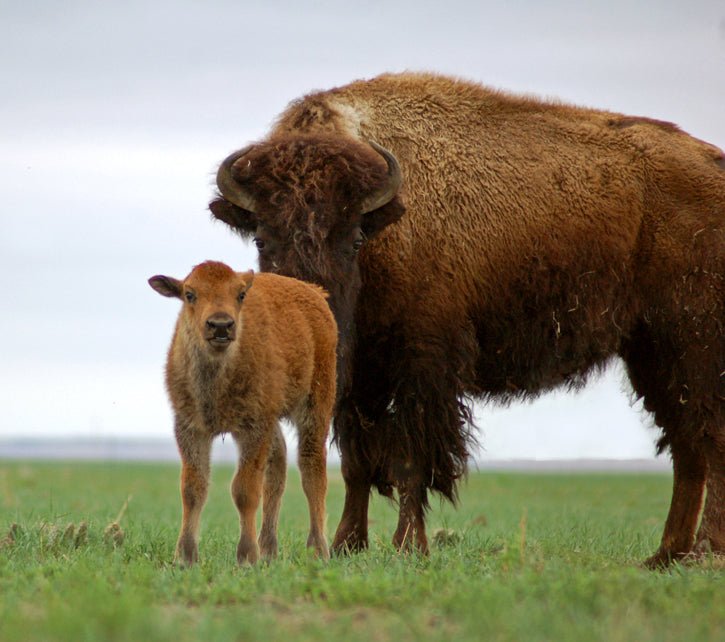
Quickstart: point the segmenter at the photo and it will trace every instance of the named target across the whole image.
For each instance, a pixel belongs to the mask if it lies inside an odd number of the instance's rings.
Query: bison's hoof
[[[362,552],[368,548],[368,543],[367,538],[359,538],[352,535],[342,538],[336,537],[330,549],[331,556],[337,556],[342,557]]]
[[[643,563],[645,567],[651,570],[664,570],[674,563],[680,562],[688,556],[688,553],[681,552],[673,553],[672,552],[660,549]]]
[[[401,532],[400,529],[393,535],[392,545],[401,553],[417,553],[426,557],[429,553],[429,550],[427,538],[424,532],[420,530],[416,530],[412,532],[409,528]]]

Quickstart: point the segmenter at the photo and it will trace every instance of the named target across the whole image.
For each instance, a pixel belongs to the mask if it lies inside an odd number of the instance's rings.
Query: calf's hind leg
[[[329,559],[328,544],[324,533],[326,514],[325,504],[327,488],[326,462],[327,456],[326,441],[329,418],[315,422],[303,422],[299,427],[299,446],[298,461],[303,489],[308,501],[310,518],[310,530],[306,546],[315,550],[320,558]]]

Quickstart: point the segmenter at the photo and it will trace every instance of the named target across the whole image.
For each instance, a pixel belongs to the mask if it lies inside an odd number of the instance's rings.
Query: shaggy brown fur
[[[340,352],[353,355],[339,362],[339,407],[334,424],[347,490],[345,509],[332,548],[354,549],[367,545],[367,502],[372,485],[387,494],[394,485],[400,493],[400,519],[394,542],[428,548],[423,522],[429,488],[453,500],[472,442],[468,401],[474,397],[506,401],[538,394],[562,384],[575,387],[617,355],[625,361],[635,391],[662,430],[659,450],[670,450],[674,467],[673,498],[661,546],[648,563],[663,565],[692,551],[706,484],[707,495],[696,548],[725,552],[725,181],[722,152],[666,123],[515,96],[445,77],[410,73],[384,76],[301,98],[283,113],[268,138],[234,163],[228,176],[253,195],[253,211],[232,203],[228,193],[211,204],[213,214],[259,242],[261,269],[293,275],[328,287],[340,326]],[[393,152],[405,179],[397,197],[376,212],[361,214],[360,201],[384,176],[385,164],[366,143],[371,140]],[[352,242],[362,230],[369,241],[356,258]],[[316,250],[302,250],[297,238],[310,239]]]
[[[286,416],[296,425],[299,436],[299,462],[303,487],[309,502],[311,528],[307,543],[326,559],[329,555],[324,532],[326,485],[326,440],[332,416],[335,394],[337,328],[321,288],[274,274],[236,273],[222,263],[208,262],[196,267],[183,282],[166,276],[152,276],[149,282],[158,293],[184,301],[168,356],[167,386],[175,414],[175,434],[182,460],[181,486],[183,517],[176,558],[188,565],[198,558],[197,540],[198,526],[209,483],[211,441],[217,435],[230,432],[239,447],[239,467],[232,483],[232,497],[240,515],[241,534],[237,550],[238,563],[258,561],[260,553],[267,558],[277,554],[277,524],[286,475],[286,449],[278,420]],[[259,543],[256,536],[255,515],[263,494],[263,512]]]

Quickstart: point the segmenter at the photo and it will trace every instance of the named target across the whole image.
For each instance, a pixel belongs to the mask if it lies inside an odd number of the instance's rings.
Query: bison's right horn
[[[373,141],[368,141],[374,150],[384,157],[388,166],[388,181],[383,188],[364,199],[361,205],[361,213],[364,214],[375,210],[389,203],[396,195],[402,183],[402,173],[398,162],[394,155],[389,151]]]
[[[253,146],[249,146],[241,150],[233,153],[222,162],[217,173],[217,185],[224,199],[241,208],[250,212],[254,213],[256,209],[256,204],[254,199],[232,175],[233,166],[249,152]]]

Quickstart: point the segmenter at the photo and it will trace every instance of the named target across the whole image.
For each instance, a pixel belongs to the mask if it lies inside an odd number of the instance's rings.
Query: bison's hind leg
[[[717,555],[725,555],[725,423],[724,410],[717,414],[720,420],[711,424],[706,430],[704,441],[704,448],[708,466],[706,489],[706,499],[701,523],[696,538],[694,552],[699,555],[713,553]],[[724,402],[718,400],[721,406],[725,406]]]
[[[706,494],[701,523],[696,535],[695,551],[725,552],[725,275],[725,252],[720,221],[724,213],[721,200],[717,210],[711,210],[713,226],[706,222],[692,222],[702,214],[684,207],[681,226],[664,240],[654,242],[647,262],[637,274],[641,319],[625,345],[623,353],[635,391],[644,398],[645,408],[652,412],[663,433],[659,450],[669,449],[673,458],[674,482],[672,502],[660,549],[650,562],[656,564],[681,557],[692,550],[705,487]]]
[[[720,374],[725,370],[725,344],[717,323],[710,314],[698,316],[675,311],[666,316],[661,308],[635,329],[622,352],[634,390],[644,401],[645,408],[652,413],[663,433],[659,450],[669,449],[673,464],[673,492],[670,508],[659,549],[646,563],[651,567],[662,567],[692,552],[706,488],[707,496],[702,523],[697,534],[698,549],[711,548],[717,551],[725,551],[725,408]]]
[[[659,548],[644,564],[649,568],[664,568],[672,562],[682,559],[692,550],[695,532],[701,509],[706,475],[705,459],[700,451],[687,443],[671,443],[670,448],[673,464],[673,490],[670,508]]]

